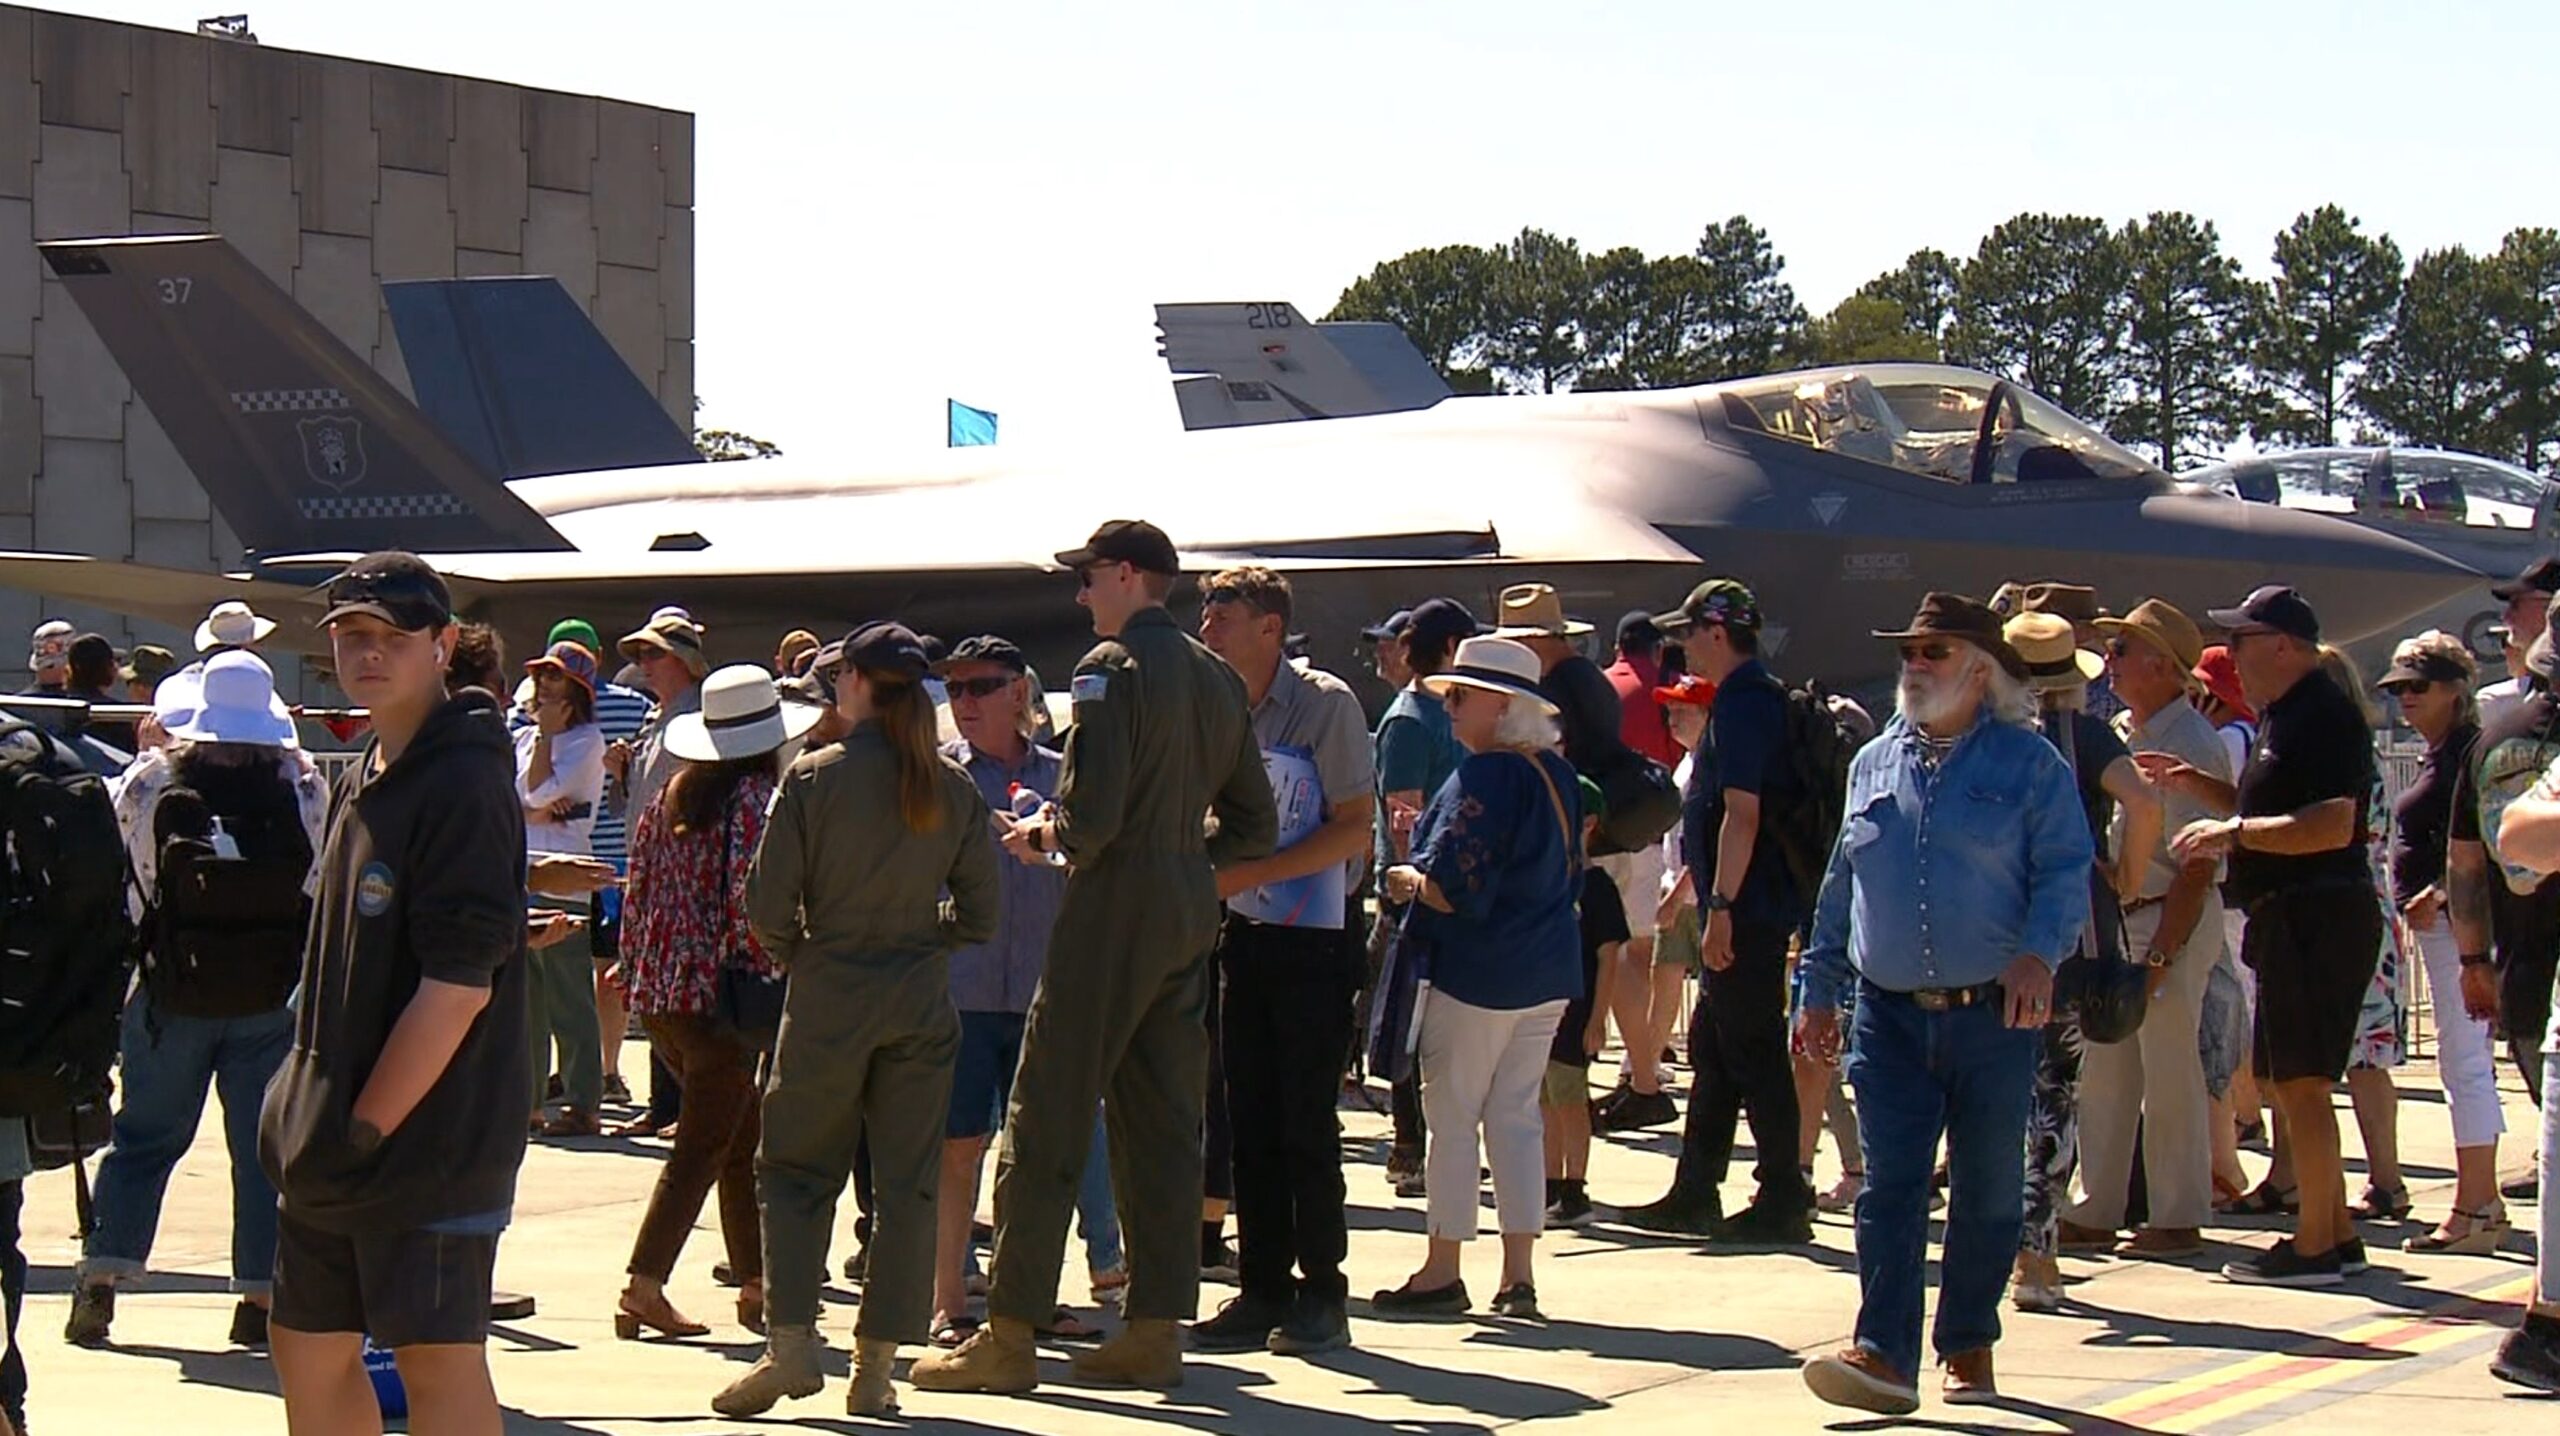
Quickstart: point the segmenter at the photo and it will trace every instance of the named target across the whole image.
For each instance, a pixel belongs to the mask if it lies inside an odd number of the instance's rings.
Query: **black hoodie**
[[[531,1089],[525,932],[525,827],[516,794],[513,752],[494,698],[472,689],[447,700],[388,769],[375,773],[373,746],[337,782],[321,860],[321,883],[303,964],[293,1048],[267,1091],[260,1127],[260,1157],[288,1215],[317,1228],[347,1234],[401,1231],[509,1209],[528,1130],[523,1116]],[[351,1108],[422,978],[491,989],[491,997],[443,1073],[408,1118],[368,1155],[350,1144]]]

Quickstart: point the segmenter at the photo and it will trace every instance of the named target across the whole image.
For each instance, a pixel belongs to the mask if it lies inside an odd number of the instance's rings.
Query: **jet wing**
[[[0,587],[49,596],[185,628],[193,628],[216,603],[237,598],[280,620],[275,642],[298,651],[317,652],[324,646],[311,623],[294,623],[288,615],[305,611],[313,621],[321,615],[314,591],[297,584],[72,555],[0,552]]]

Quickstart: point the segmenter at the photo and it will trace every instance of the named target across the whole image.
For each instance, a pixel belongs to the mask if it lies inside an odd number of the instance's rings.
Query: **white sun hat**
[[[1444,698],[1451,686],[1464,686],[1529,700],[1551,717],[1560,711],[1537,687],[1543,666],[1535,653],[1521,642],[1496,636],[1467,638],[1460,643],[1450,668],[1422,679],[1425,690]]]
[[[689,761],[725,761],[767,754],[806,734],[819,721],[819,710],[800,702],[784,703],[769,673],[757,664],[738,664],[713,671],[702,684],[700,711],[677,716],[667,726],[664,742],[666,751]]]
[[[195,631],[194,640],[199,654],[219,648],[244,648],[263,641],[275,631],[277,623],[255,613],[245,601],[229,600],[215,605]]]
[[[200,667],[172,677],[162,685],[154,705],[155,715],[172,738],[184,741],[241,743],[288,747],[299,746],[294,717],[275,692],[273,670],[253,652],[234,651],[218,654]]]

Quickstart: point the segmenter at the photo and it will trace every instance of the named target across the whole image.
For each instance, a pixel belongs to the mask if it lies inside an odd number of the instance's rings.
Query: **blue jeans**
[[[124,1011],[121,1045],[121,1087],[110,1146],[98,1165],[94,1191],[94,1219],[80,1272],[82,1281],[111,1281],[143,1273],[153,1243],[169,1178],[197,1134],[209,1084],[219,1092],[232,1168],[232,1291],[263,1296],[271,1285],[276,1255],[278,1198],[258,1161],[257,1135],[262,1096],[292,1043],[293,1014],[285,1009],[248,1018],[205,1019],[154,1011],[146,990],[137,990]]]
[[[1077,1228],[1086,1248],[1088,1271],[1096,1274],[1119,1268],[1123,1263],[1121,1234],[1117,1216],[1104,1126],[1099,1108],[1077,1199]]]
[[[1844,1072],[1855,1093],[1866,1176],[1854,1213],[1861,1299],[1856,1341],[1908,1377],[1919,1371],[1930,1194],[1936,1149],[1945,1136],[1950,1172],[1939,1304],[1932,1339],[1940,1358],[1992,1346],[2000,1336],[1999,1304],[2018,1251],[2023,1218],[2026,1127],[2043,1038],[2041,1029],[2008,1029],[1996,1004],[1928,1013],[1904,996],[1861,983]]]

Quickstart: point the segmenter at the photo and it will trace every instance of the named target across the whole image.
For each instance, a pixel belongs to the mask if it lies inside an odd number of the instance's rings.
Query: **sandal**
[[[761,1336],[767,1334],[767,1323],[765,1297],[761,1279],[749,1284],[742,1285],[736,1304],[739,1325],[750,1333]]]
[[[1115,1268],[1091,1274],[1091,1299],[1098,1305],[1115,1305],[1123,1298],[1129,1279],[1126,1268]]]
[[[1048,1323],[1033,1328],[1038,1337],[1065,1344],[1091,1344],[1100,1342],[1104,1336],[1102,1331],[1085,1323],[1068,1307],[1061,1305],[1055,1308]]]
[[[933,1346],[946,1349],[957,1349],[980,1329],[981,1324],[977,1319],[963,1316],[947,1318],[935,1324],[928,1339]]]
[[[2230,1205],[2239,1201],[2248,1194],[2244,1184],[2216,1175],[2211,1178],[2213,1192],[2211,1204],[2216,1211],[2220,1211]]]
[[[672,1337],[685,1338],[707,1335],[711,1328],[682,1316],[661,1291],[653,1302],[635,1307],[627,1293],[621,1300],[614,1317],[615,1336],[620,1340],[635,1341],[640,1339],[644,1330],[653,1331]]]
[[[2403,1250],[2412,1253],[2487,1255],[2496,1253],[2513,1229],[2503,1204],[2495,1201],[2477,1210],[2453,1209],[2443,1224],[2429,1232],[2404,1239]],[[2451,1231],[2458,1223],[2461,1231]]]
[[[2389,1189],[2368,1185],[2357,1203],[2350,1208],[2350,1214],[2357,1219],[2369,1221],[2403,1221],[2414,1211],[2409,1189],[2405,1183],[2398,1188]]]
[[[2216,1205],[2215,1211],[2220,1215],[2250,1217],[2291,1216],[2300,1214],[2299,1191],[2280,1191],[2263,1182],[2244,1196]]]

